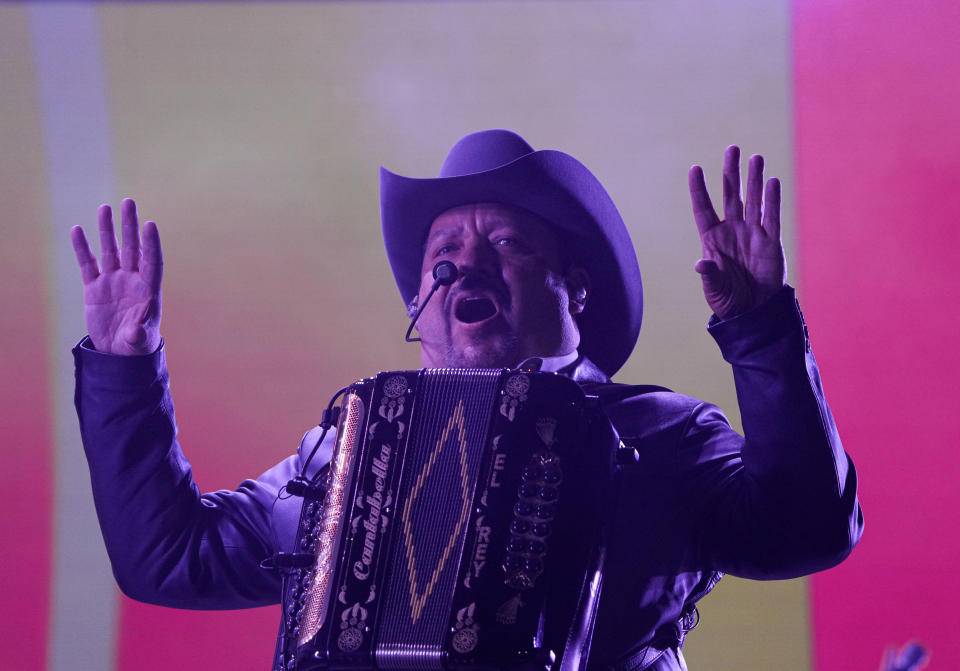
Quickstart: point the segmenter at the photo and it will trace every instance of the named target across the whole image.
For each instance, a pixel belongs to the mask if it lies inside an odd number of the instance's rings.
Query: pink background
[[[805,311],[812,325],[818,360],[831,374],[830,401],[842,423],[844,443],[855,447],[867,525],[863,541],[846,564],[811,579],[815,661],[818,669],[870,668],[881,646],[905,637],[917,637],[932,648],[931,668],[954,668],[960,659],[955,603],[960,587],[955,565],[960,552],[956,486],[960,468],[956,386],[960,357],[954,342],[960,329],[957,306],[960,282],[956,260],[960,235],[957,214],[960,209],[960,59],[956,48],[960,10],[954,2],[897,3],[797,1],[794,12],[798,244]]]

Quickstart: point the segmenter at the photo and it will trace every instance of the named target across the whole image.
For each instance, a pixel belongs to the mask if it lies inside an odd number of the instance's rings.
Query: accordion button
[[[543,568],[543,564],[542,560],[535,558],[528,558],[525,563],[525,568],[528,572],[532,573],[537,574],[541,572]]]
[[[540,519],[549,520],[555,518],[555,508],[553,505],[543,504],[536,507],[536,516]]]
[[[532,554],[537,555],[543,554],[547,548],[543,542],[535,540],[530,540],[527,545],[527,551]]]
[[[551,527],[549,523],[545,522],[540,522],[535,524],[534,524],[532,528],[533,534],[540,537],[544,537],[549,535],[551,531]]]
[[[558,490],[553,487],[542,487],[539,492],[540,498],[545,501],[555,501],[558,497]]]
[[[514,509],[516,515],[523,517],[532,514],[534,510],[534,506],[530,503],[521,501],[522,502],[517,503]]]
[[[528,522],[521,520],[515,520],[511,522],[510,531],[515,534],[525,534],[530,530],[531,526]]]
[[[523,470],[522,476],[524,480],[540,480],[543,476],[543,470],[537,466],[533,464],[528,464]]]
[[[542,478],[545,483],[550,484],[558,484],[561,479],[561,474],[559,470],[549,470],[544,473]]]
[[[541,492],[540,487],[535,484],[529,483],[527,484],[523,484],[520,488],[520,496],[524,498],[530,498],[528,499],[538,498]]]
[[[512,537],[509,542],[507,547],[510,552],[522,552],[527,549],[527,545],[524,538],[520,537]]]
[[[504,561],[503,566],[504,570],[509,571],[518,570],[524,566],[524,562],[523,558],[515,554],[507,554]]]

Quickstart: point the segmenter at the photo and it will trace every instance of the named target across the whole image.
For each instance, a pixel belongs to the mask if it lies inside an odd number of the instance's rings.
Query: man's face
[[[513,367],[528,357],[562,355],[574,351],[579,343],[579,333],[573,315],[583,310],[576,284],[586,284],[585,272],[580,268],[565,274],[559,245],[548,224],[531,213],[515,207],[492,203],[481,203],[462,206],[444,212],[434,220],[427,236],[418,302],[422,305],[433,283],[432,269],[442,260],[452,261],[460,271],[457,280],[450,287],[440,287],[427,306],[416,325],[421,339],[423,365],[427,367]]]

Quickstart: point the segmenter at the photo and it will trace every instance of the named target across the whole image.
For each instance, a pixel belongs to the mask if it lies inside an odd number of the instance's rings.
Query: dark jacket
[[[567,372],[590,394],[598,395],[622,440],[638,449],[640,460],[625,470],[590,664],[604,667],[639,650],[655,638],[661,643],[724,572],[755,579],[792,578],[836,565],[849,553],[863,532],[853,465],[843,449],[823,393],[801,314],[789,287],[759,308],[723,323],[714,319],[709,328],[733,369],[746,440],[731,429],[721,411],[713,405],[660,388],[614,385],[589,361],[581,360]],[[100,523],[119,587],[130,597],[149,603],[195,609],[234,609],[278,603],[282,594],[279,574],[259,568],[261,562],[279,551],[291,551],[300,510],[300,498],[277,499],[280,487],[299,473],[306,450],[316,442],[317,428],[304,435],[300,450],[256,479],[244,481],[236,490],[201,494],[193,482],[189,465],[179,447],[163,349],[143,357],[118,357],[95,352],[86,339],[74,350],[77,375],[76,402]],[[329,439],[310,466],[313,473],[329,458]]]

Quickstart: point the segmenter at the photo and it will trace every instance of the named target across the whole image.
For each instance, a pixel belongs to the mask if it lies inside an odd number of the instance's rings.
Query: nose
[[[494,275],[499,268],[499,257],[489,240],[482,236],[473,236],[466,241],[457,260],[457,265],[461,275],[483,274]]]

